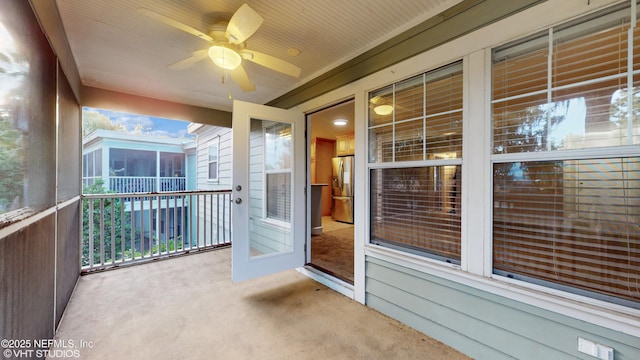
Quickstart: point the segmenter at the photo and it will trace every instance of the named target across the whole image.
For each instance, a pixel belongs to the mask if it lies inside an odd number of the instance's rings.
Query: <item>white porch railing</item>
[[[159,180],[160,186],[159,191],[182,191],[186,190],[186,177],[160,177]]]
[[[131,176],[113,176],[109,178],[109,190],[118,193],[150,192],[167,191],[182,191],[186,190],[186,177],[153,177]]]
[[[82,196],[83,210],[81,264],[83,272],[99,270],[201,250],[231,245],[231,190],[211,191],[111,194],[90,194]]]

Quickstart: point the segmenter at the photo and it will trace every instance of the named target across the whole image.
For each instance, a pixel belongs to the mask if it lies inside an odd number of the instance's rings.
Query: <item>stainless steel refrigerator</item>
[[[343,157],[337,157],[332,159],[333,170],[332,181],[332,218],[337,221],[348,223],[354,223],[353,210],[353,202],[354,156],[345,156]]]

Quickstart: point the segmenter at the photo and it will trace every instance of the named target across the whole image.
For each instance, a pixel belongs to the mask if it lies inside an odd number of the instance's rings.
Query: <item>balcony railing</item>
[[[82,253],[81,257],[82,271],[87,272],[187,253],[193,251],[231,245],[231,190],[219,191],[169,192],[153,193],[99,194],[83,195]]]
[[[186,177],[152,177],[130,176],[113,176],[109,178],[109,190],[118,193],[148,192],[169,191],[182,191],[186,190]]]

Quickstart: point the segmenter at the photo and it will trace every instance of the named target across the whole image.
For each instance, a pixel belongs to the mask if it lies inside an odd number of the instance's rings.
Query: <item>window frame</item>
[[[393,252],[425,261],[459,269],[463,267],[465,260],[464,241],[464,214],[463,195],[464,187],[460,179],[464,179],[464,167],[463,163],[465,122],[466,86],[465,59],[456,59],[438,67],[433,68],[416,75],[400,79],[390,84],[378,87],[366,93],[367,102],[376,97],[371,95],[382,92],[386,89],[391,89],[392,93],[393,107],[397,105],[395,99],[395,85],[409,83],[421,76],[422,96],[422,113],[416,117],[395,121],[395,109],[389,122],[376,123],[371,120],[372,110],[368,112],[366,129],[367,137],[367,157],[366,177],[368,185],[368,190],[366,194],[369,211],[367,218],[368,228],[372,226],[371,202],[372,170],[380,170],[398,168],[443,168],[448,165],[460,168],[458,190],[461,201],[457,205],[461,214],[459,218],[460,236],[458,240],[460,245],[460,253],[459,258],[449,258],[425,249],[415,249],[407,245],[398,246],[390,243],[386,243],[373,239],[370,228],[365,242],[367,247]],[[454,158],[432,158],[434,151],[429,152],[429,142],[425,137],[422,141],[421,159],[415,160],[396,159],[395,128],[397,124],[401,125],[410,121],[421,120],[423,134],[429,128],[428,120],[443,115],[456,114],[460,114],[461,123],[459,128],[461,145],[459,149],[455,151],[459,154]],[[462,85],[460,91],[461,102],[460,107],[442,112],[432,113],[428,111],[430,104],[427,97],[428,85],[436,82],[443,77],[438,74],[443,69],[442,75],[457,74],[461,76]],[[392,156],[390,161],[379,160],[371,155],[371,131],[386,126],[390,126],[392,130]],[[428,81],[433,77],[433,82]],[[439,147],[435,147],[436,152]]]
[[[550,294],[559,295],[563,298],[615,309],[624,312],[634,311],[640,309],[640,303],[629,304],[633,301],[622,299],[616,301],[614,295],[598,293],[559,283],[557,284],[534,278],[533,282],[525,276],[511,276],[503,271],[496,270],[493,263],[494,251],[493,247],[494,201],[494,182],[493,171],[495,164],[521,162],[578,160],[632,158],[640,156],[637,145],[608,145],[600,147],[591,147],[568,149],[545,149],[541,151],[502,153],[496,153],[494,147],[495,138],[493,134],[494,127],[493,106],[496,102],[493,92],[493,51],[498,48],[503,49],[506,45],[500,45],[487,50],[487,83],[492,90],[488,96],[489,112],[487,124],[490,134],[490,140],[488,144],[489,158],[487,169],[489,182],[489,201],[486,207],[490,214],[490,219],[487,223],[486,233],[489,237],[488,250],[485,256],[488,257],[488,277],[504,282],[519,285],[525,288],[535,289]],[[532,36],[522,37],[518,40],[511,42],[517,46],[525,43],[528,38],[537,38],[539,34],[547,31],[551,40],[545,40],[551,44],[553,40],[552,29],[566,30],[573,24],[599,17],[596,12],[571,21],[566,21],[537,32]],[[625,80],[624,90],[633,85],[633,75],[638,75],[640,71],[637,63],[632,65],[636,70],[628,71],[622,76]],[[626,11],[632,12],[635,7],[630,7],[627,2],[622,4],[614,5],[604,9],[602,13],[610,13],[619,12],[626,6]],[[549,76],[544,92],[553,92],[556,88]],[[571,88],[578,87],[582,83],[578,82],[564,85],[560,88]],[[600,78],[596,78],[586,83],[598,84],[605,82]],[[540,92],[536,92],[519,94],[513,97],[523,97]],[[626,54],[626,59],[633,58],[634,54]],[[631,133],[626,135],[630,141],[634,134]],[[591,30],[586,33],[595,35],[596,31]],[[547,72],[553,69],[549,64]],[[529,53],[536,52],[532,49]],[[504,97],[497,100],[502,101]]]
[[[220,165],[220,136],[218,135],[211,140],[207,148],[207,181],[211,182],[215,182],[219,181]],[[215,177],[213,179],[211,176],[211,166],[214,162],[216,165]],[[215,148],[215,160],[211,159],[212,155],[211,152],[212,148]]]
[[[263,188],[262,221],[269,224],[280,228],[287,229],[291,229],[291,205],[293,198],[292,188],[293,184],[291,183],[293,174],[293,163],[289,168],[267,169],[267,164],[264,160],[262,164],[263,181],[262,179]],[[268,183],[267,181],[268,175],[277,175],[280,174],[288,174],[290,181],[289,195],[290,199],[289,208],[289,221],[269,216],[268,206],[269,204],[269,198]],[[269,147],[266,142],[268,138],[267,133],[272,126],[262,128],[262,134],[264,141],[264,155],[266,158]],[[291,127],[291,131],[293,131],[293,125],[288,125]],[[278,123],[274,126],[282,125]],[[292,141],[290,146],[293,146]]]

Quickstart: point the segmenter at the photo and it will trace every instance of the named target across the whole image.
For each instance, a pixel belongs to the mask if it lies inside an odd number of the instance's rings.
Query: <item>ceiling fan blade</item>
[[[235,83],[239,85],[243,92],[250,92],[256,90],[255,85],[251,81],[248,76],[248,75],[242,65],[238,65],[234,70],[229,71],[229,72]]]
[[[207,58],[208,58],[208,49],[203,49],[201,50],[194,51],[190,57],[180,60],[168,66],[169,69],[176,71],[184,70],[192,66],[196,63]]]
[[[170,26],[188,33],[196,36],[202,39],[210,42],[214,41],[210,36],[192,27],[158,13],[146,8],[138,8],[136,11],[141,14],[164,23]]]
[[[261,16],[247,4],[245,3],[236,11],[228,23],[225,35],[231,44],[238,44],[242,43],[255,33],[256,31],[261,25],[264,20],[262,16]]]
[[[268,68],[282,73],[296,78],[300,77],[301,69],[297,66],[275,57],[259,52],[245,49],[241,51],[242,57],[247,60],[251,61]]]

